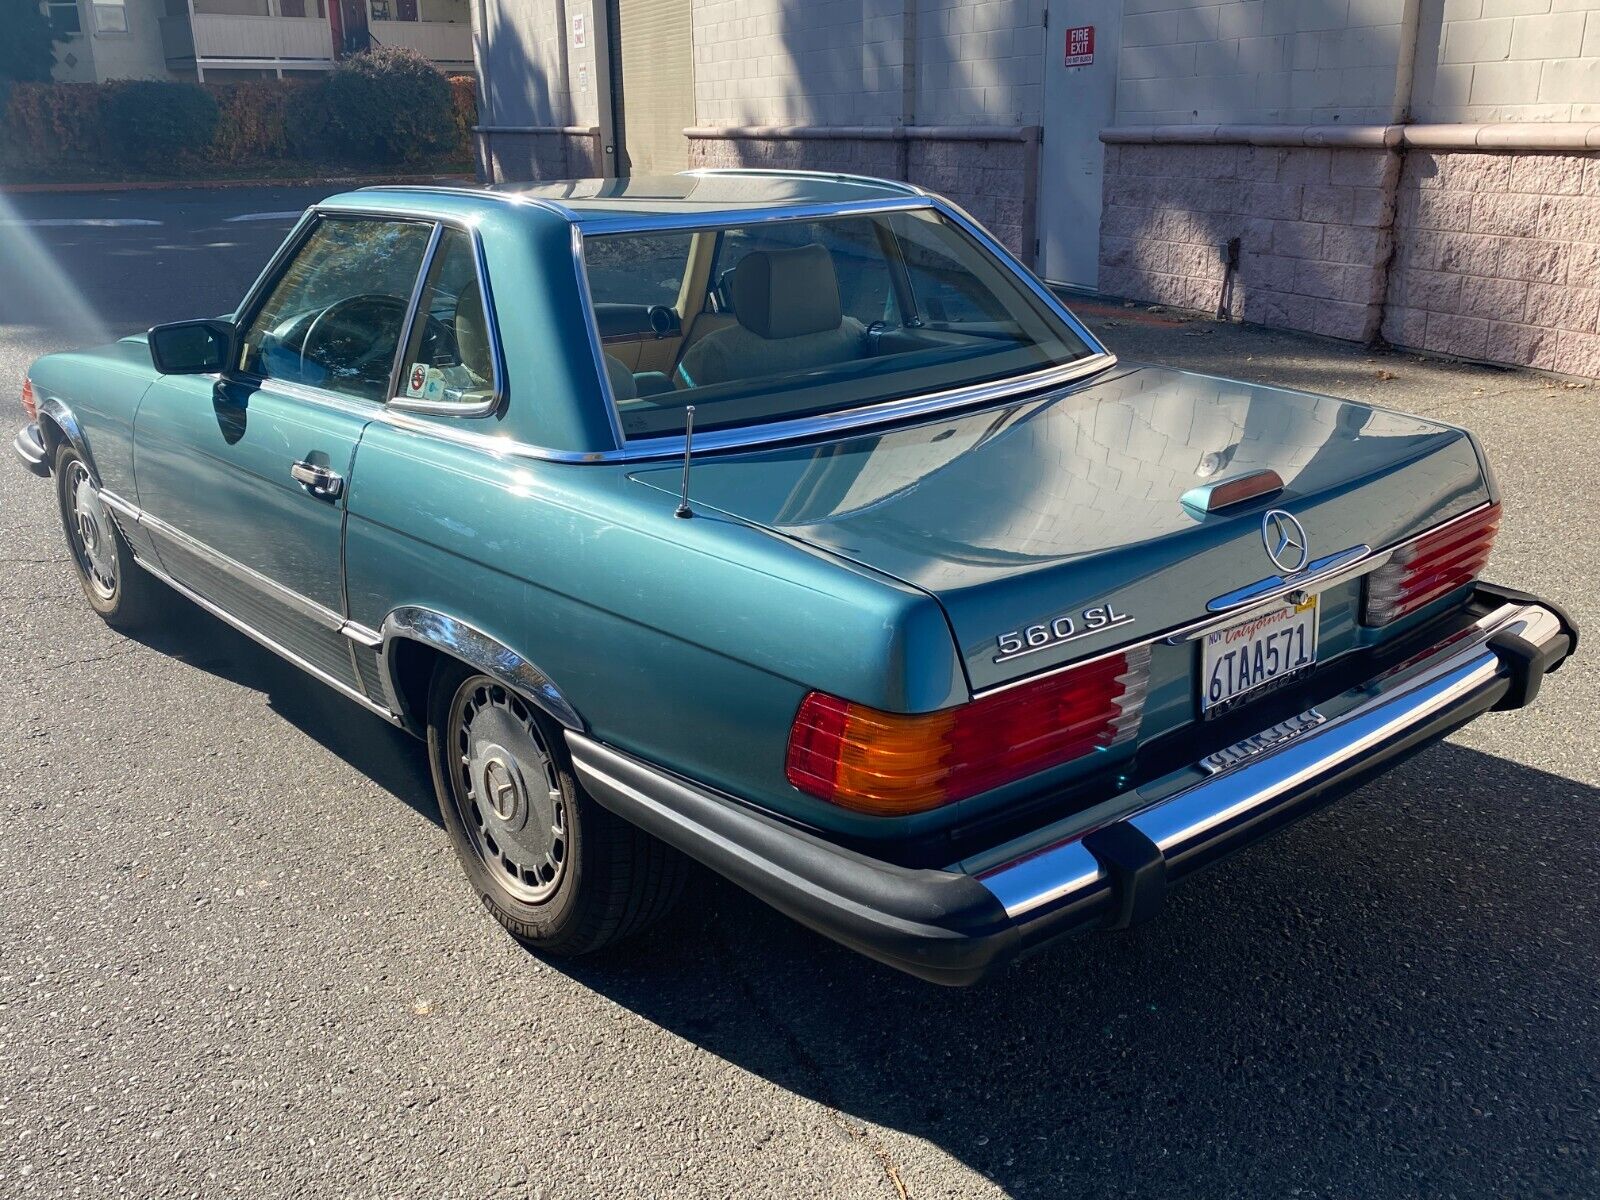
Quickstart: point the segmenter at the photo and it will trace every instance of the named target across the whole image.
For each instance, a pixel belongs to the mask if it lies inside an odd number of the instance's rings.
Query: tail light
[[[25,376],[21,391],[21,402],[23,410],[30,421],[37,419],[37,404],[31,380]]]
[[[1476,578],[1487,561],[1500,523],[1501,509],[1497,503],[1422,536],[1397,550],[1387,564],[1367,576],[1363,621],[1370,626],[1382,626],[1415,611]]]
[[[1141,647],[1113,655],[952,708],[917,716],[884,712],[818,692],[807,694],[791,727],[786,775],[795,788],[847,808],[877,815],[899,815],[923,811],[954,802],[1128,740],[1137,732],[1149,684],[1149,647]]]

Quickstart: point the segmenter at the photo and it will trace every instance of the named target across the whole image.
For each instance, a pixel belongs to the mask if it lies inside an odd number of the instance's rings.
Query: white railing
[[[193,17],[193,37],[196,57],[200,59],[316,60],[332,61],[332,47],[328,21],[318,18],[241,16],[197,13]]]
[[[377,42],[385,46],[408,47],[417,51],[435,63],[444,64],[469,65],[473,61],[470,24],[463,23],[388,21],[373,20],[370,31]]]

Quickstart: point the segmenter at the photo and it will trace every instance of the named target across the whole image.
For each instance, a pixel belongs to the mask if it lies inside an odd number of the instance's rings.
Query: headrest
[[[839,288],[830,252],[818,243],[792,249],[757,251],[747,254],[733,271],[729,286],[738,323],[764,339],[781,339],[838,329],[842,320]]]
[[[622,361],[607,353],[604,357],[604,363],[614,400],[619,401],[636,399],[638,395],[637,381],[635,375]]]
[[[453,322],[458,360],[481,380],[487,382],[493,378],[492,355],[488,331],[485,324],[482,294],[477,281],[473,280],[459,294],[455,308]]]

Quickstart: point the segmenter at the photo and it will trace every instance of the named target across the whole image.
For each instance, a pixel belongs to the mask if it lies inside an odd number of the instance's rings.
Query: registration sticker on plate
[[[1248,693],[1285,681],[1315,664],[1317,650],[1318,598],[1314,595],[1298,605],[1284,607],[1208,633],[1201,642],[1201,715],[1213,715],[1232,706]]]

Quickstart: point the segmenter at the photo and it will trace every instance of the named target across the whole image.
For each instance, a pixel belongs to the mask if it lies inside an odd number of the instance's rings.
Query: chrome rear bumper
[[[1481,619],[1446,640],[1322,706],[1332,715],[1283,723],[1289,732],[1253,743],[1212,774],[1201,761],[1095,807],[1114,816],[1051,840],[1043,831],[944,870],[910,869],[850,851],[575,733],[567,734],[576,768],[587,790],[602,803],[813,928],[884,962],[934,982],[964,985],[1027,946],[1084,928],[1125,927],[1146,919],[1160,907],[1168,885],[1341,794],[1488,710],[1519,707],[1532,700],[1545,673],[1560,665],[1576,646],[1577,630],[1554,606],[1485,585],[1479,588]]]
[[[48,451],[41,430],[37,424],[31,423],[19,430],[13,442],[13,450],[18,458],[29,472],[40,477],[49,477]]]

